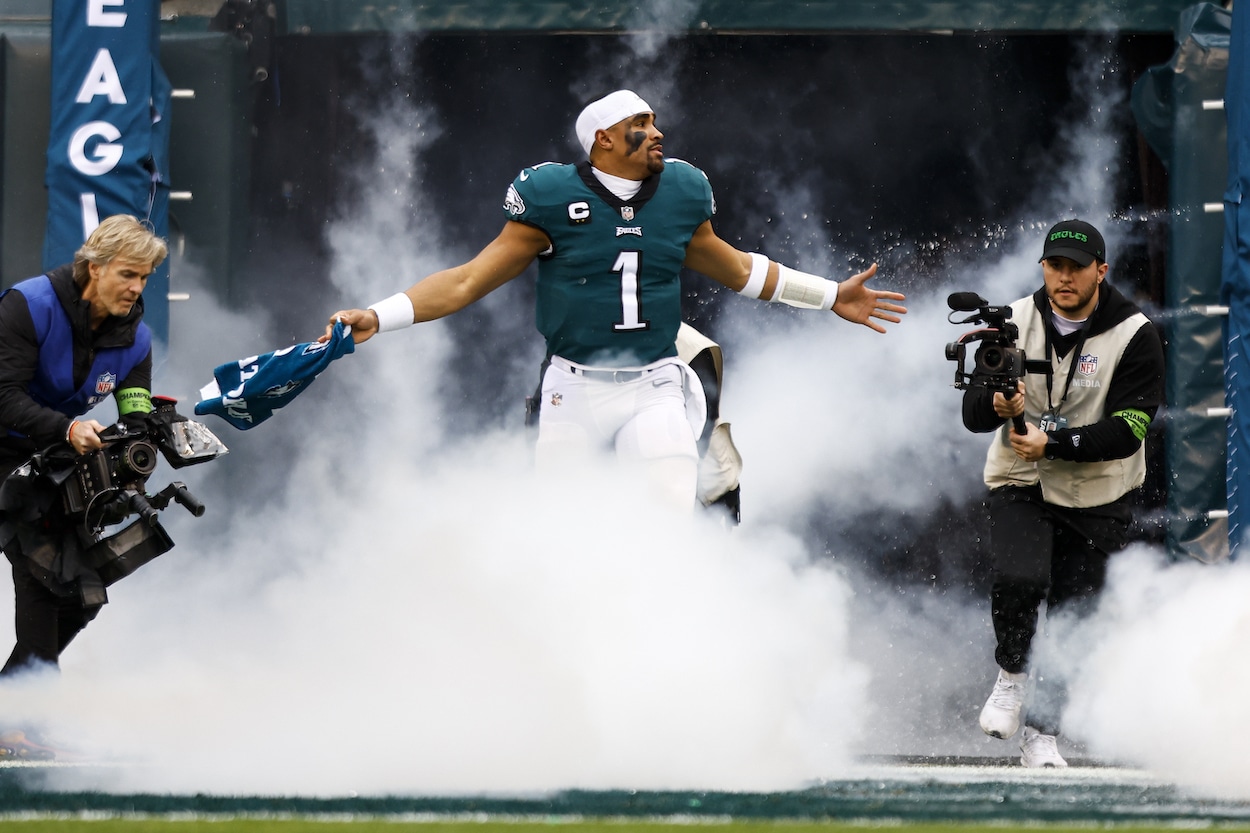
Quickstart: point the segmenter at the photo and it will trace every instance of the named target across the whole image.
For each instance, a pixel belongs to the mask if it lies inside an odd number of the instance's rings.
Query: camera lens
[[[157,463],[156,450],[151,444],[144,441],[135,441],[125,448],[123,459],[125,464],[132,472],[138,475],[145,476],[151,473],[155,468]]]
[[[1005,358],[1003,353],[998,347],[988,347],[982,352],[981,361],[984,369],[990,372],[996,372],[1002,368]]]

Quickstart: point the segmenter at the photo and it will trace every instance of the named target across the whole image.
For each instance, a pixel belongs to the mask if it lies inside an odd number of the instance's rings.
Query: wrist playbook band
[[[378,332],[382,333],[400,329],[410,326],[414,323],[414,310],[411,301],[405,293],[401,292],[370,305],[369,309],[374,311],[378,318]]]
[[[839,283],[817,276],[799,271],[778,263],[778,286],[771,301],[786,304],[797,308],[830,310],[836,301]]]

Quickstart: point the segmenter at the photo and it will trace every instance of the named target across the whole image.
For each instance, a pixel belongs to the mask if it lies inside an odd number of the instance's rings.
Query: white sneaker
[[[1022,753],[1021,764],[1025,767],[1031,768],[1052,767],[1060,768],[1069,766],[1060,755],[1057,748],[1057,738],[1053,735],[1043,734],[1032,727],[1026,726],[1022,736],[1021,749]]]
[[[1025,688],[1028,678],[1027,672],[1010,673],[1000,669],[995,685],[980,714],[980,726],[987,735],[1005,739],[1014,735],[1019,727],[1019,719],[1025,695]]]

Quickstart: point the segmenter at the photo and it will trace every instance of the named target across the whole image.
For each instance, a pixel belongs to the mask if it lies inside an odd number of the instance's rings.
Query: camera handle
[[[136,513],[150,526],[155,526],[159,519],[159,512],[148,500],[144,494],[131,490],[126,490],[121,493],[121,498],[125,501],[125,505],[129,512]]]
[[[187,489],[185,484],[179,481],[174,481],[152,498],[152,504],[160,509],[166,508],[172,500],[185,507],[194,517],[202,517],[205,511],[205,506]]]
[[[1022,414],[1012,417],[1012,422],[1015,433],[1022,436],[1028,433],[1025,420]],[[1004,397],[1008,399],[1012,398],[1019,392],[1013,389],[1009,391],[1004,391]]]

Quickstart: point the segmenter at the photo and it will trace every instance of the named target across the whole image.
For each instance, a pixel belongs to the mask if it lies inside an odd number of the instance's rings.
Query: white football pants
[[[683,511],[691,511],[695,503],[698,478],[698,455],[694,432],[687,411],[687,372],[677,359],[666,359],[644,367],[639,378],[617,381],[593,376],[606,371],[581,367],[555,356],[544,376],[535,465],[541,473],[583,465],[604,454],[613,454],[623,465],[641,467],[659,498]],[[592,375],[582,375],[577,370],[590,370]]]

